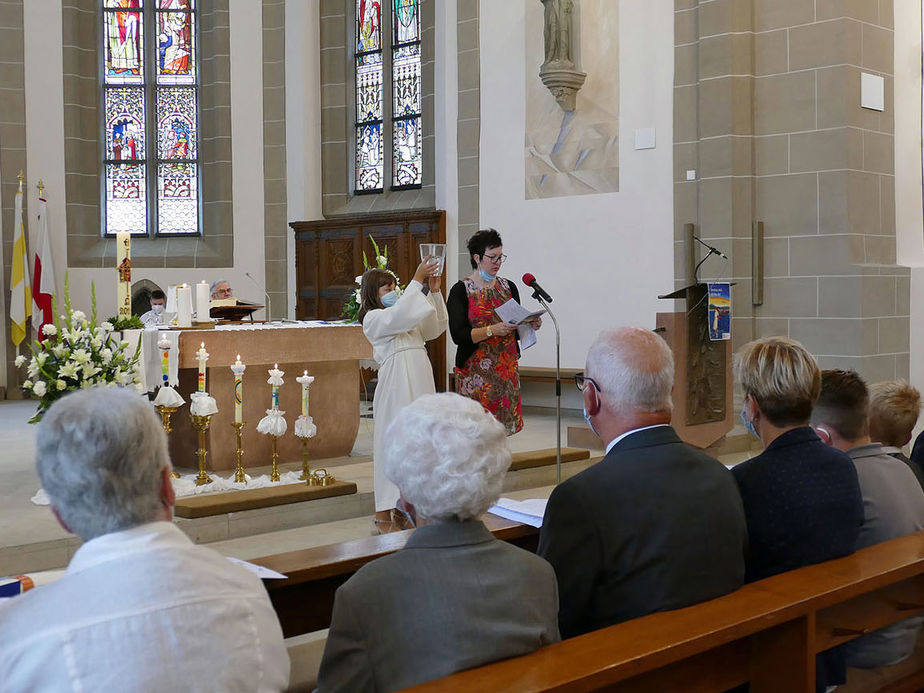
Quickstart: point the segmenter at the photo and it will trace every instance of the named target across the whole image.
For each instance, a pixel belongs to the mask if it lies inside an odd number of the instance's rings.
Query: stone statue
[[[573,0],[540,0],[544,6],[544,33],[545,61],[540,68],[540,78],[564,110],[573,112],[576,102],[576,94],[586,78],[586,74],[576,70],[572,57],[572,18],[574,5]]]

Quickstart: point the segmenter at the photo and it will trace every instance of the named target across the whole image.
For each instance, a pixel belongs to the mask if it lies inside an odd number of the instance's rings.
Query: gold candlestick
[[[171,415],[178,410],[178,407],[173,407],[162,405],[155,405],[155,408],[161,416],[163,429],[168,436],[172,432],[171,419]],[[172,478],[180,478],[180,474],[174,470],[170,473]]]
[[[301,438],[302,450],[302,473],[298,479],[305,481],[310,485],[311,475],[309,467],[307,446],[308,438]]]
[[[246,483],[246,478],[242,462],[243,449],[242,448],[242,430],[246,423],[247,422],[232,422],[231,425],[236,429],[236,457],[237,463],[234,480],[239,483]]]
[[[206,458],[208,454],[206,447],[205,436],[210,424],[211,415],[199,416],[201,415],[191,415],[192,422],[198,433],[199,447],[197,451],[198,463],[198,474],[195,481],[197,486],[213,483],[206,470]]]
[[[277,436],[273,435],[272,438],[272,466],[270,478],[271,482],[280,482],[280,477],[278,467]]]

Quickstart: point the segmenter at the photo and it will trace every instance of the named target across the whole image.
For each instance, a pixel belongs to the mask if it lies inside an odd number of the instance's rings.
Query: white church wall
[[[922,201],[921,61],[922,49],[921,35],[922,9],[920,3],[896,2],[894,10],[894,53],[895,174],[897,263],[912,268],[910,297],[899,297],[900,300],[910,300],[910,381],[924,393],[924,223]],[[918,430],[924,429],[924,417],[919,421]]]
[[[553,306],[562,328],[562,367],[582,367],[587,348],[601,329],[626,324],[654,327],[656,311],[672,310],[672,304],[655,297],[673,288],[672,132],[673,2],[658,0],[644,3],[624,0],[619,3],[619,193],[525,200],[524,179],[526,60],[542,51],[542,34],[526,37],[527,12],[542,14],[542,4],[482,0],[479,20],[481,59],[480,225],[500,230],[509,259],[501,273],[518,281],[524,272],[531,271],[554,298]],[[546,320],[537,345],[522,355],[522,365],[554,366],[555,342],[551,320]],[[656,128],[657,147],[653,149],[634,150],[634,133],[637,128]],[[525,306],[537,305],[521,287]],[[594,21],[585,6],[579,21]]]
[[[212,269],[137,269],[133,279],[148,278],[163,286],[183,281],[194,282],[224,277],[229,280],[239,296],[261,301],[264,278],[262,135],[263,128],[262,99],[253,97],[262,93],[262,4],[251,0],[229,0],[230,20],[232,103],[234,267]],[[60,0],[31,0],[24,5],[26,95],[29,236],[36,232],[37,191],[34,187],[40,178],[45,181],[58,291],[62,291],[67,258],[65,230],[63,106],[63,73],[61,43],[48,37],[61,37],[62,9]],[[69,272],[72,298],[75,305],[88,308],[90,301],[90,283],[95,282],[100,315],[113,315],[116,310],[114,269],[71,268]],[[245,275],[250,272],[259,287]]]

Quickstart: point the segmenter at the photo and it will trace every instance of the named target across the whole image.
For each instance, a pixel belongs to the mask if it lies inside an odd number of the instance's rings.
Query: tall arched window
[[[102,0],[101,14],[103,49],[103,124],[104,202],[102,206],[104,236],[125,230],[137,235],[197,235],[200,230],[199,97],[198,90],[197,14],[194,0]]]
[[[390,159],[391,189],[396,190],[420,187],[422,180],[422,150],[421,43],[419,0],[385,0],[385,6],[378,0],[355,0],[355,62],[356,114],[354,159],[355,163],[354,185],[356,194],[384,192],[386,155]],[[389,38],[391,47],[387,69],[388,81],[382,43]],[[388,140],[392,144],[387,154],[384,145]],[[392,101],[389,109],[385,99]],[[383,88],[390,83],[391,89]]]

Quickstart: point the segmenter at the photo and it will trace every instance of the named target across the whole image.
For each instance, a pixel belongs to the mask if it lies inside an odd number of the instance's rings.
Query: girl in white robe
[[[440,277],[432,276],[440,267],[438,262],[431,263],[426,260],[417,268],[413,279],[395,301],[395,281],[393,276],[381,270],[369,270],[363,276],[361,291],[361,320],[364,332],[373,347],[373,358],[379,364],[378,379],[373,401],[374,431],[373,465],[375,506],[378,520],[387,522],[399,498],[398,488],[386,478],[381,461],[388,427],[401,409],[421,395],[434,393],[435,389],[431,365],[425,349],[425,342],[436,338],[447,329],[448,318],[444,299],[440,292]],[[422,291],[424,281],[428,282],[431,292],[425,296]]]

